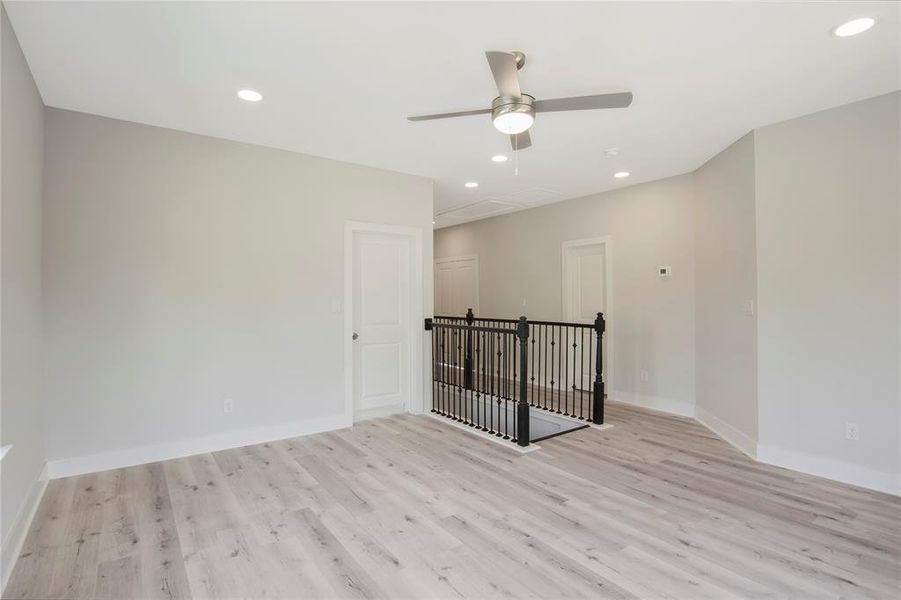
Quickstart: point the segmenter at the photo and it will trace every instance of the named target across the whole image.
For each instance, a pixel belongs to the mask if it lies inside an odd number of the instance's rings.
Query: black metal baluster
[[[563,414],[568,414],[568,406],[569,400],[568,396],[570,392],[569,361],[568,359],[569,355],[569,336],[570,328],[566,325],[563,329],[565,334],[565,343],[563,347],[564,361],[564,370],[566,382],[565,386],[562,388],[563,394],[563,405],[562,410]]]
[[[457,422],[462,422],[462,406],[463,400],[462,396],[464,391],[463,386],[463,372],[462,339],[465,332],[458,330],[458,334],[456,340],[457,343],[456,354],[457,367],[455,371],[456,379],[455,413]]]
[[[448,383],[449,372],[448,365],[450,360],[449,353],[449,347],[448,338],[452,331],[445,329],[442,336],[442,391],[441,414],[446,416],[447,412],[447,405]]]
[[[436,330],[432,329],[432,345],[434,349],[432,357],[432,413],[438,413],[438,404],[441,400],[441,329]]]
[[[458,414],[456,409],[458,386],[458,376],[457,351],[458,345],[457,340],[460,332],[456,329],[452,331],[452,345],[451,350],[452,360],[453,360],[451,373],[452,383],[450,403],[450,407],[451,415],[454,420],[458,420]]]
[[[594,345],[593,336],[591,332],[589,332],[589,359],[588,364],[589,384],[590,386],[588,390],[588,413],[587,417],[590,421],[592,419],[594,387],[593,385]]]
[[[516,400],[516,385],[514,385],[514,400],[512,406],[513,410],[512,413],[512,430],[509,431],[511,441],[515,443],[517,442],[516,434],[518,430],[517,427],[518,402]],[[516,377],[517,371],[516,361],[517,357],[517,338],[514,334],[512,337],[512,351],[514,375],[514,382],[518,381]]]
[[[473,384],[473,376],[472,371],[473,367],[472,356],[473,345],[472,338],[472,333],[470,329],[467,329],[465,336],[464,380],[464,384],[467,389],[471,389]],[[469,308],[466,315],[466,323],[470,328],[474,323],[474,315],[472,309]]]
[[[446,374],[445,375],[446,363],[445,357],[446,351],[446,336],[447,330],[443,329],[441,331],[441,342],[440,346],[441,362],[439,368],[441,374],[440,379],[441,378],[438,410],[440,414],[444,415],[444,398]]]
[[[482,388],[483,392],[482,405],[482,414],[481,427],[482,431],[487,431],[487,425],[488,417],[487,412],[485,409],[490,397],[489,392],[488,394],[489,386],[487,376],[487,364],[490,354],[489,345],[490,347],[490,341],[487,333],[483,332],[482,372],[482,380],[483,384]]]
[[[464,413],[463,408],[465,391],[463,377],[464,379],[463,348],[464,350],[463,339],[465,336],[465,331],[458,331],[457,342],[457,358],[458,368],[456,373],[457,391],[456,406],[457,422],[463,422]]]
[[[463,421],[463,399],[465,391],[463,378],[464,370],[463,340],[465,336],[465,330],[457,330],[457,334],[456,343],[457,341],[456,353],[457,369],[455,370],[456,380],[456,386],[455,409],[456,419],[459,423]]]
[[[559,326],[555,326],[555,335],[553,353],[552,351],[555,377],[554,382],[555,384],[553,389],[551,410],[556,412],[556,407],[559,406],[559,395],[560,381],[561,377],[560,372],[561,363],[560,358],[561,334]]]
[[[557,329],[558,334],[557,357],[558,364],[557,367],[558,376],[557,399],[556,413],[560,414],[561,399],[562,401],[561,395],[564,390],[565,384],[563,380],[565,377],[564,363],[565,343],[563,340],[563,329],[558,324]]]
[[[530,362],[529,375],[529,390],[530,388],[529,397],[529,402],[530,406],[534,406],[535,396],[535,385],[536,377],[535,379],[536,357],[536,347],[535,345],[536,341],[534,337],[529,340],[530,344],[530,354],[527,358],[527,362]]]
[[[496,338],[497,334],[490,335],[491,349],[490,357],[491,359],[490,369],[491,368],[490,376],[491,394],[489,401],[489,420],[488,429],[489,433],[493,432],[494,426],[494,400],[496,392],[496,384],[494,371],[496,358],[495,354]]]
[[[508,417],[509,413],[509,398],[511,394],[511,387],[509,377],[509,350],[510,336],[504,335],[504,346],[505,352],[504,361],[505,373],[504,375],[506,383],[506,391],[504,399],[504,424],[503,439],[509,439]]]
[[[544,378],[543,383],[543,391],[544,389],[542,404],[541,408],[547,409],[548,381],[548,326],[544,325],[542,328],[543,332],[543,338],[544,346],[542,354],[543,358],[544,366],[543,374]]]
[[[554,358],[555,350],[554,327],[550,327],[551,340],[550,343],[550,354],[549,359],[551,372],[550,379],[550,401],[547,410],[553,410],[555,385],[554,375],[555,369],[555,362]]]
[[[573,351],[573,359],[572,363],[573,367],[572,373],[571,398],[567,404],[567,415],[573,417],[575,416],[576,391],[578,390],[577,381],[577,353],[578,345],[576,341],[577,328],[571,328],[572,330],[573,341],[572,345]]]
[[[580,371],[579,376],[579,400],[580,404],[579,417],[580,420],[584,419],[584,388],[585,360],[584,345],[585,335],[584,337],[585,329],[580,327],[580,344],[579,361],[580,365],[579,367]]]
[[[484,399],[485,399],[485,346],[485,332],[481,331],[479,334],[479,364],[482,369],[482,374],[481,378],[482,384],[478,396],[479,404],[477,408],[479,412],[479,420],[475,425],[480,428],[485,421]]]
[[[467,422],[468,425],[472,425],[473,415],[474,386],[473,381],[473,346],[472,331],[467,331],[467,357],[466,376],[468,379],[468,384],[467,388],[469,392],[469,396]]]
[[[497,333],[497,349],[496,353],[497,357],[496,370],[497,392],[495,401],[496,420],[492,431],[497,435],[500,430],[500,408],[501,400],[504,394],[503,387],[502,373],[503,347],[504,338],[502,333]]]
[[[563,332],[558,324],[557,327],[557,406],[555,412],[560,413],[560,393],[563,389]]]

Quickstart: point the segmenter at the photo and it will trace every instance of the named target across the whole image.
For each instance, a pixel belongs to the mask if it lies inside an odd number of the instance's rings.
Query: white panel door
[[[411,256],[409,239],[403,236],[373,233],[359,233],[354,235],[353,252],[353,326],[356,337],[353,348],[354,382],[354,419],[359,419],[401,412],[409,405],[411,372],[410,341],[410,292]]]
[[[462,316],[466,314],[468,308],[472,308],[474,312],[478,315],[478,282],[479,278],[478,263],[478,256],[472,256],[443,258],[435,260],[435,314],[447,316]]]
[[[594,324],[598,312],[607,313],[606,300],[607,263],[605,243],[586,243],[577,245],[564,244],[564,320],[569,322]],[[583,381],[591,382],[594,378],[594,366],[586,343],[585,349],[579,347],[575,350],[583,367]],[[607,365],[607,340],[605,335],[602,346],[603,366],[603,376],[606,381]]]

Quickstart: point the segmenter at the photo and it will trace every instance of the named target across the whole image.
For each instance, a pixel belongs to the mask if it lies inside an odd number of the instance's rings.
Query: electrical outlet
[[[846,439],[855,441],[859,440],[859,425],[855,423],[846,423]]]
[[[234,403],[232,399],[225,399],[223,402],[223,409],[224,413],[233,413]]]
[[[647,370],[643,369],[640,372],[640,378],[641,382],[648,382],[649,380],[649,373]]]

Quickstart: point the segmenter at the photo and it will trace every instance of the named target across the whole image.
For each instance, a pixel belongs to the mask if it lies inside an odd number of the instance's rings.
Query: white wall
[[[699,419],[751,455],[756,455],[758,407],[757,402],[757,321],[753,313],[757,284],[756,261],[754,138],[752,131],[714,157],[694,173],[695,291],[696,357],[696,412]]]
[[[0,446],[13,445],[0,464],[0,530],[2,541],[1,580],[5,582],[31,513],[43,488],[39,480],[45,461],[44,433],[41,408],[41,210],[43,143],[43,104],[4,10],[0,4],[0,37],[2,41],[0,72],[0,125],[2,172],[0,176],[0,306]]]
[[[763,459],[887,489],[899,490],[899,391],[898,387],[899,315],[898,213],[899,209],[899,93],[894,93],[762,128],[756,132],[759,360],[760,452]],[[845,440],[845,425],[850,422],[860,424],[860,441]]]
[[[691,176],[680,176],[438,230],[435,234],[435,257],[447,257],[478,253],[480,266],[480,307],[482,316],[515,317],[523,314],[533,319],[562,320],[562,246],[563,241],[611,235],[613,243],[613,298],[609,317],[613,333],[609,341],[614,351],[610,397],[689,414],[694,410],[694,267],[692,207],[693,186]],[[672,265],[674,274],[669,280],[657,277],[657,266]],[[640,370],[649,370],[649,382],[640,381]]]
[[[47,111],[47,158],[45,167],[44,272],[45,292],[50,459],[62,460],[64,472],[106,465],[102,459],[67,460],[87,455],[120,451],[113,462],[165,451],[195,452],[198,445],[175,443],[211,435],[205,445],[229,444],[228,431],[264,427],[263,437],[335,425],[343,409],[343,315],[332,311],[333,302],[343,300],[343,232],[345,219],[419,227],[424,233],[424,310],[430,315],[432,282],[431,255],[432,181],[320,158],[65,111],[52,109]],[[223,413],[223,399],[234,399],[234,413]],[[151,446],[149,451],[127,452],[137,446]]]

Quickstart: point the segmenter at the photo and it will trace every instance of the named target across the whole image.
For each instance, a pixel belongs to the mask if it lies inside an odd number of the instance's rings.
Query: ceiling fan
[[[494,126],[501,132],[510,136],[513,150],[521,150],[531,146],[529,131],[538,112],[552,112],[629,107],[632,101],[632,93],[628,92],[539,100],[521,91],[518,72],[525,65],[525,56],[521,51],[510,52],[488,51],[486,56],[500,94],[492,101],[491,108],[408,117],[408,121],[420,121],[486,114],[491,114]]]

